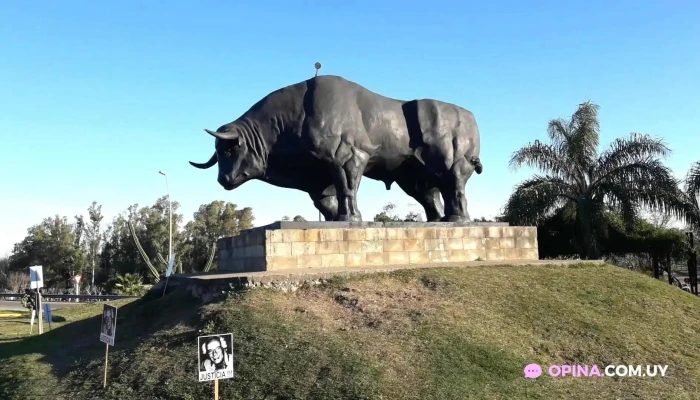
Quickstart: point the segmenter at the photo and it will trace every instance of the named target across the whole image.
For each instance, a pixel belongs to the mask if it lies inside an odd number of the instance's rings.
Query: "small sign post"
[[[114,346],[116,328],[117,314],[117,308],[111,305],[105,304],[103,310],[100,337],[100,341],[106,344],[105,359],[104,373],[103,388],[106,388],[107,382],[108,359],[109,345]]]
[[[197,338],[198,350],[198,373],[200,382],[209,381],[214,381],[214,399],[218,400],[219,384],[219,379],[228,379],[234,377],[234,362],[232,340],[232,333],[220,334],[201,336]]]
[[[43,334],[43,325],[42,304],[42,298],[41,294],[40,289],[37,289],[37,299],[38,297],[37,303],[38,323],[39,334]]]
[[[43,286],[43,266],[30,266],[30,289],[36,289],[37,293],[36,309],[38,316],[38,326],[39,334],[43,334],[42,308],[41,299],[41,294],[40,290]]]
[[[73,276],[72,280],[73,280],[75,288],[75,294],[78,295],[79,295],[79,286],[82,275],[78,274],[78,275]],[[79,298],[75,298],[76,302],[80,302]]]
[[[45,305],[44,303],[44,312],[45,320],[49,323],[50,331],[52,328],[51,329],[52,316],[50,304],[46,303]]]
[[[31,312],[30,330],[30,336],[33,332],[33,327],[36,315],[36,310],[32,309]]]

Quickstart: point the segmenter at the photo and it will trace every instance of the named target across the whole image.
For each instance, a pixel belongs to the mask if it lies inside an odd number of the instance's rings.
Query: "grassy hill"
[[[230,295],[226,300],[203,306],[183,292],[120,303],[116,347],[110,348],[109,388],[102,390],[105,345],[99,342],[99,304],[56,311],[66,322],[54,324],[51,332],[14,342],[6,341],[17,334],[3,319],[0,324],[0,399],[212,399],[213,383],[197,383],[196,362],[196,337],[201,334],[233,332],[237,378],[220,381],[221,399],[700,399],[700,299],[653,279],[609,265],[580,264],[565,266],[450,268],[410,270],[337,279],[324,286],[307,288],[288,294],[261,289]],[[523,367],[531,362],[547,365],[578,364],[658,364],[669,365],[665,377],[572,377],[524,379]]]

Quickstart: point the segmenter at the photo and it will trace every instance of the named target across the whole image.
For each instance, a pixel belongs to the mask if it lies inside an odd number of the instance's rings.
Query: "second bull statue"
[[[227,190],[232,190],[250,180],[261,180],[276,186],[300,190],[309,194],[315,205],[327,221],[362,221],[357,204],[357,193],[363,176],[384,182],[388,191],[394,181],[424,208],[427,221],[469,222],[465,186],[474,171],[481,173],[479,131],[473,114],[467,110],[452,104],[430,99],[403,101],[382,96],[342,77],[326,75],[317,77],[273,91],[255,104],[238,119],[213,131],[204,130],[216,138],[214,155],[205,163],[189,162],[196,168],[209,168],[219,163],[218,182]],[[444,198],[444,212],[440,199]]]

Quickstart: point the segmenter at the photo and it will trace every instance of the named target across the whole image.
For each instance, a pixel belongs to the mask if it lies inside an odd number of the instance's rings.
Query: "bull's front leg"
[[[338,152],[341,160],[346,159],[343,164],[334,166],[333,175],[336,188],[338,204],[338,210],[337,221],[362,221],[362,217],[357,202],[357,195],[362,177],[366,166],[370,158],[368,154],[354,147],[347,145],[346,150],[342,149]],[[346,152],[350,154],[342,154]]]

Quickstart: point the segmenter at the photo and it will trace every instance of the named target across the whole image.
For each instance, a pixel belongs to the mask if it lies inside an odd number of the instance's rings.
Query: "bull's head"
[[[250,153],[249,144],[245,142],[245,138],[238,129],[230,125],[224,125],[215,132],[205,129],[206,132],[216,138],[215,145],[215,152],[208,162],[204,163],[198,163],[190,162],[191,165],[197,168],[206,169],[211,167],[218,163],[219,167],[218,181],[223,188],[227,190],[233,190],[249,180],[255,178],[260,175],[259,165]]]

